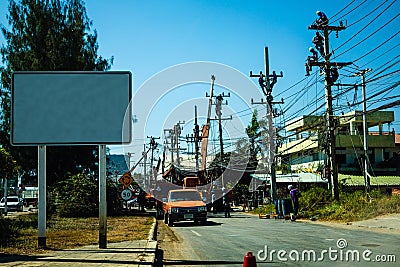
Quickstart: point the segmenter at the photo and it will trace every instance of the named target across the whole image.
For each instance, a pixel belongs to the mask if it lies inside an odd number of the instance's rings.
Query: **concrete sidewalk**
[[[371,219],[360,221],[351,222],[345,223],[332,222],[320,221],[312,221],[300,219],[298,220],[299,222],[310,223],[320,224],[334,227],[338,227],[350,229],[354,229],[372,231],[400,235],[400,214],[387,214],[389,215],[384,215]]]
[[[154,240],[156,231],[157,223],[154,222],[149,234],[148,240],[136,240],[117,243],[108,243],[106,249],[100,249],[98,245],[83,246],[75,249],[57,251],[44,254],[28,255],[19,255],[5,256],[0,258],[0,266],[21,266],[25,267],[30,266],[99,266],[153,266],[156,260],[157,246],[157,241]]]
[[[354,222],[351,224],[354,226],[361,227],[359,228],[380,229],[394,230],[396,233],[400,233],[400,214],[388,214],[390,215],[385,215],[381,216],[371,219],[362,221]]]

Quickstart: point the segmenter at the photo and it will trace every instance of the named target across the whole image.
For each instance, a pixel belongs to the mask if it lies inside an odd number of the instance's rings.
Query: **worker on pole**
[[[323,40],[324,42],[324,37],[321,36],[318,31],[317,31],[315,35],[312,40],[312,42],[317,50],[318,50],[321,56],[323,57],[325,56],[324,51],[324,47]]]

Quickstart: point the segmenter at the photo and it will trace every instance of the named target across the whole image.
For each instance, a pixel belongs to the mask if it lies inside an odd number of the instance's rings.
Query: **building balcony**
[[[282,155],[287,155],[295,153],[299,153],[303,152],[307,150],[317,149],[325,144],[319,144],[318,137],[317,136],[309,138],[303,138],[283,144],[278,150],[279,153],[282,153]],[[383,135],[368,135],[368,148],[395,148],[395,135],[391,134],[385,134]],[[363,135],[351,135],[338,134],[336,137],[336,147],[351,148],[363,148]]]
[[[368,147],[371,148],[391,148],[395,147],[395,135],[389,134],[391,135],[368,135]],[[358,148],[362,148],[363,146],[363,140],[364,136],[362,135],[348,135],[338,134],[340,135],[336,135],[336,147]]]

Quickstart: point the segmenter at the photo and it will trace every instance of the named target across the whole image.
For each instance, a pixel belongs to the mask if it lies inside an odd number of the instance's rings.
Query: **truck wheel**
[[[168,226],[173,226],[174,221],[173,223],[173,221],[170,217],[170,215],[168,215]]]
[[[201,225],[206,225],[207,223],[207,219],[202,219],[201,221]]]

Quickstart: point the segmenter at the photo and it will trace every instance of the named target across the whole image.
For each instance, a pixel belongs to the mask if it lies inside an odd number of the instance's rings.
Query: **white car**
[[[23,211],[23,199],[18,197],[19,196],[7,196],[7,211]],[[5,206],[5,198],[3,197],[0,202],[0,209],[3,210],[4,210]]]

